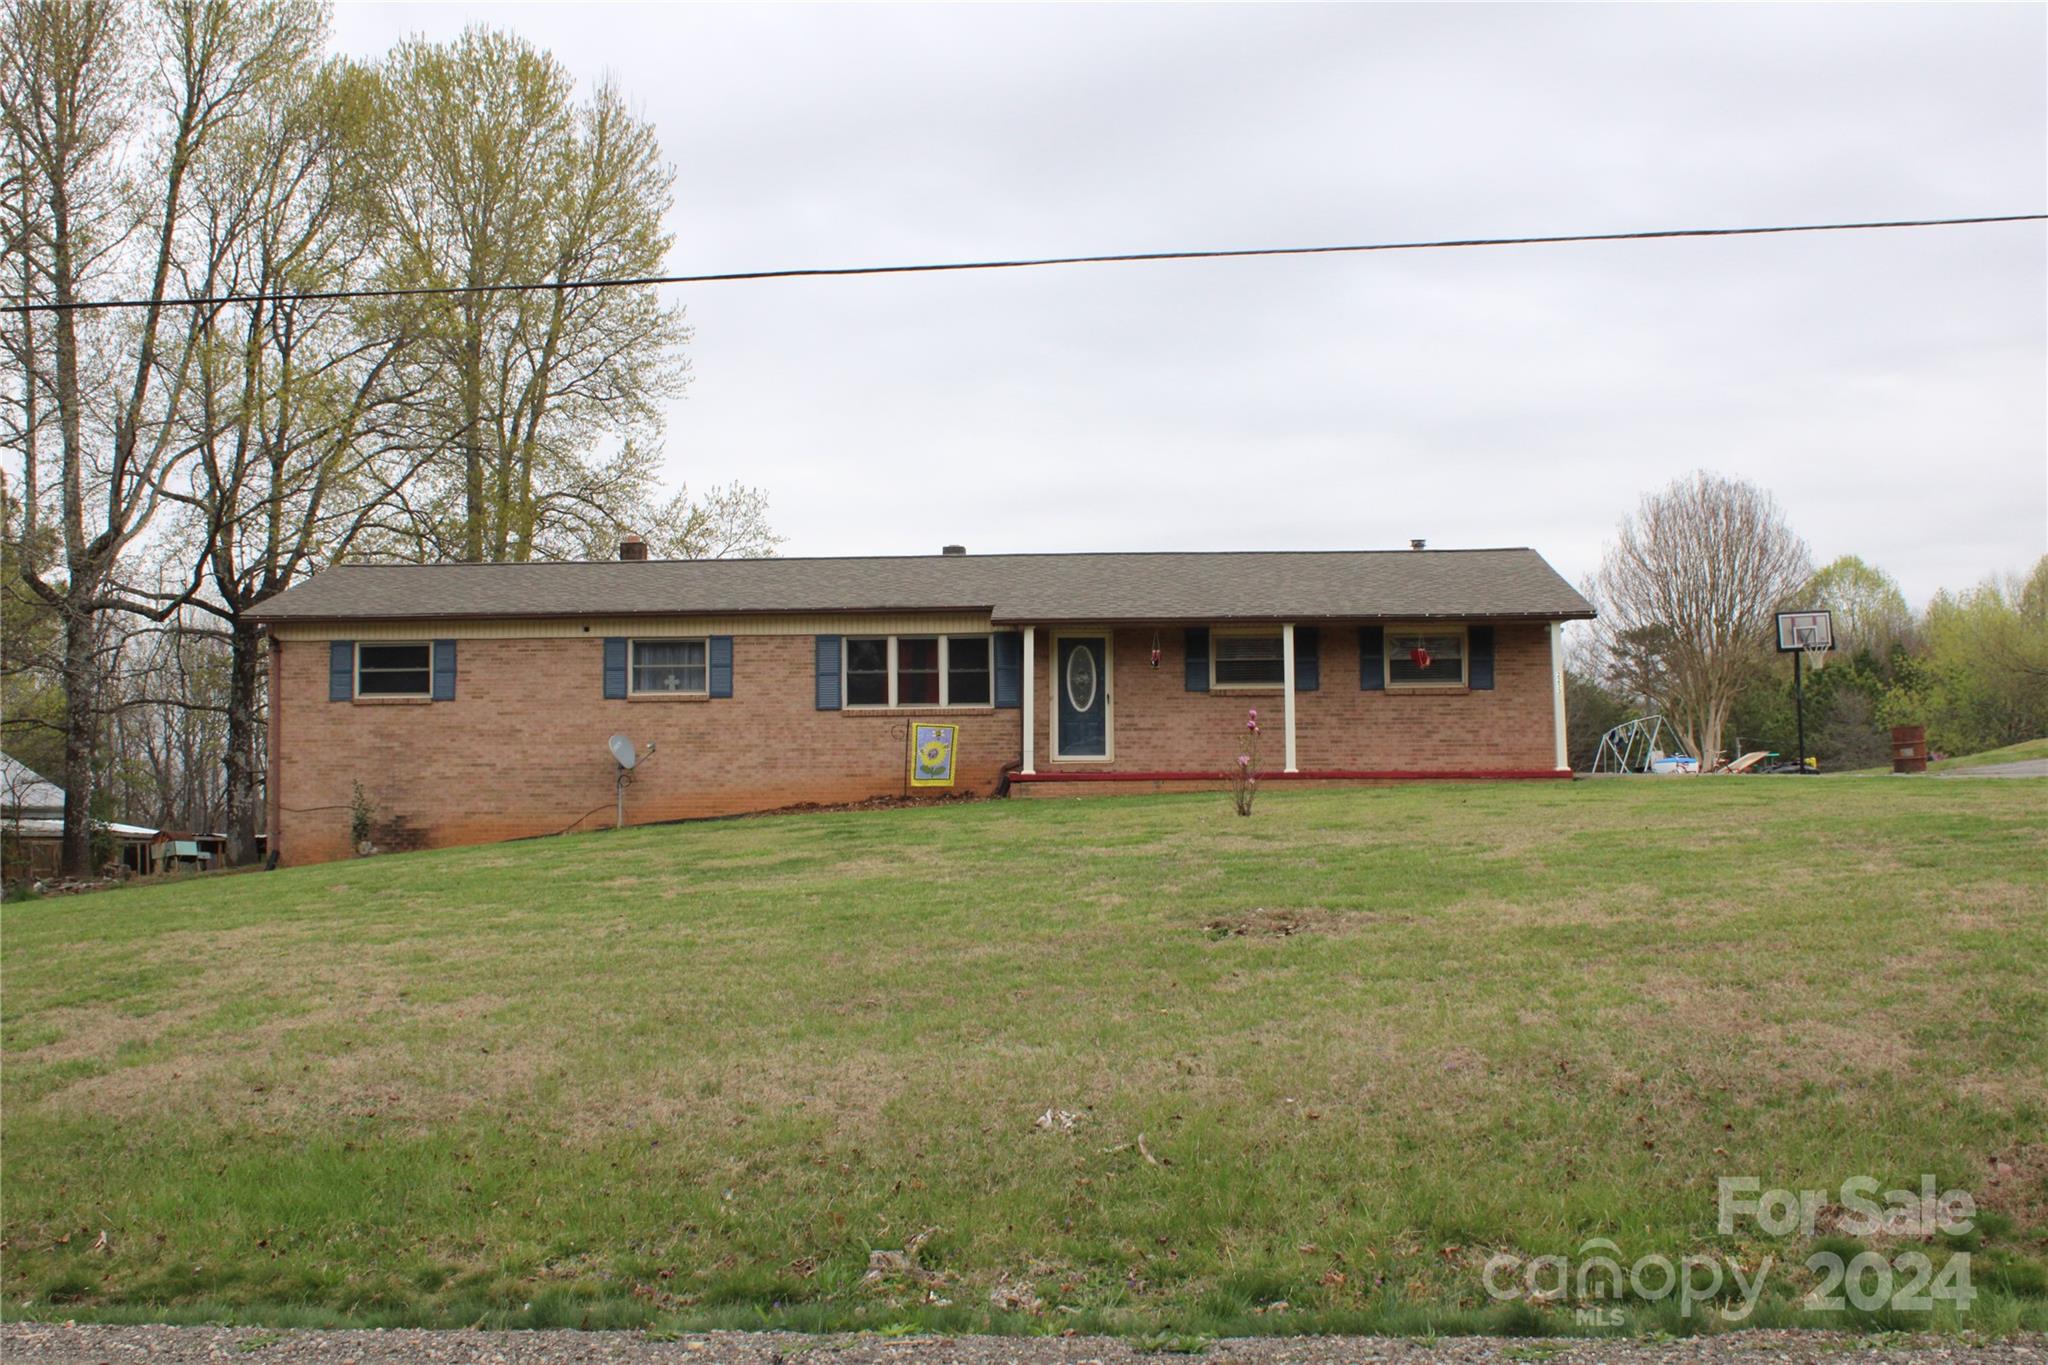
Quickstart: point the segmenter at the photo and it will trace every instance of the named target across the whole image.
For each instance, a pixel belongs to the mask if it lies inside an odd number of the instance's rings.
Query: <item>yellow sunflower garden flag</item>
[[[951,787],[954,783],[954,755],[957,726],[914,724],[911,728],[910,785],[914,787]]]

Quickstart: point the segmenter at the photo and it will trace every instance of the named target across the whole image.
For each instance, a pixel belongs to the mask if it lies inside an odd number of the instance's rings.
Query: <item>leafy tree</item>
[[[22,576],[23,545],[20,537],[18,504],[7,491],[5,472],[0,470],[0,748],[41,775],[62,772],[64,702],[61,668],[63,629],[61,620],[50,604],[28,587]]]
[[[1889,761],[1890,751],[1888,736],[1878,720],[1881,694],[1871,687],[1843,686],[1834,691],[1814,743],[1814,750],[1823,766],[1846,770],[1879,766]]]
[[[1596,676],[1568,667],[1565,676],[1566,721],[1569,762],[1574,771],[1585,772],[1592,770],[1603,735],[1626,720],[1636,711],[1626,700],[1602,684]]]
[[[1845,657],[1868,656],[1881,667],[1888,663],[1894,651],[1908,643],[1914,627],[1913,614],[1894,578],[1853,555],[1842,555],[1815,573],[1801,595],[1802,603],[1830,610],[1835,654]]]
[[[1853,555],[1843,555],[1814,574],[1787,602],[1788,607],[1824,607],[1832,612],[1835,646],[1824,667],[1803,669],[1808,753],[1826,769],[1866,767],[1883,762],[1889,751],[1878,713],[1896,662],[1913,645],[1915,626],[1912,614],[1892,577]],[[1789,757],[1795,748],[1798,729],[1797,698],[1790,656],[1770,652],[1760,657],[1729,716],[1736,750],[1771,749]]]
[[[1773,497],[1757,486],[1701,471],[1643,499],[1637,511],[1623,521],[1593,581],[1609,658],[1631,659],[1631,681],[1657,703],[1689,749],[1708,764],[1720,759],[1729,714],[1769,653],[1772,616],[1810,576],[1806,544],[1791,531]]]
[[[1821,669],[1804,669],[1807,751],[1826,771],[1873,766],[1888,758],[1888,740],[1878,715],[1889,677],[1889,664],[1882,669],[1869,654],[1846,656],[1837,651]],[[1746,688],[1731,713],[1729,725],[1738,750],[1770,749],[1790,759],[1796,746],[1797,722],[1795,690],[1788,656],[1775,656],[1758,666],[1752,683]]]
[[[2041,558],[2025,579],[1990,579],[1968,592],[1937,594],[1925,619],[1926,652],[1887,692],[1883,712],[1890,723],[1925,723],[1931,747],[1953,753],[1971,753],[2048,735],[2048,556]]]
[[[1789,665],[1781,665],[1773,658],[1758,657],[1730,713],[1726,732],[1733,755],[1760,749],[1771,750],[1790,760],[1796,747],[1797,722],[1794,694]],[[1809,753],[1825,702],[1820,694],[1824,689],[1819,674],[1809,671],[1807,678],[1807,714],[1809,722]]]
[[[659,426],[659,401],[679,391],[684,375],[682,310],[665,308],[652,287],[601,289],[487,290],[416,300],[407,327],[420,341],[407,360],[428,400],[419,408],[418,444],[434,456],[406,498],[408,551],[418,557],[516,561],[573,555],[594,537],[611,532],[650,495],[652,463],[644,453]],[[631,115],[621,91],[607,81],[577,104],[570,75],[556,60],[513,35],[476,27],[445,44],[402,42],[387,62],[379,121],[391,143],[393,166],[382,187],[394,240],[383,278],[391,285],[447,287],[633,277],[659,274],[671,240],[661,223],[672,201],[673,178],[649,125]]]

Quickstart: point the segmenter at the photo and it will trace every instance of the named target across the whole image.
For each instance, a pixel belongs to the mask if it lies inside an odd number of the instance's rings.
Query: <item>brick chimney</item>
[[[648,557],[648,545],[640,535],[628,532],[620,541],[618,549],[618,558],[622,561],[645,561]]]

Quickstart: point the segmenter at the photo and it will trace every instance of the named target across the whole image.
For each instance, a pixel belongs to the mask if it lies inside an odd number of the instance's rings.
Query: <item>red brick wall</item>
[[[905,792],[908,721],[924,716],[959,726],[955,791],[991,792],[1021,750],[1018,710],[816,711],[813,636],[735,636],[733,697],[708,700],[605,700],[602,695],[602,640],[598,638],[464,639],[458,644],[456,700],[440,702],[328,702],[327,641],[293,641],[282,644],[278,691],[285,741],[275,746],[282,861],[302,864],[347,856],[351,784],[359,780],[380,814],[374,841],[383,849],[464,844],[559,831],[594,808],[578,829],[612,824],[615,765],[605,746],[609,735],[625,732],[641,750],[657,745],[626,791],[627,821],[634,823],[866,799]]]
[[[283,641],[273,653],[271,827],[283,862],[304,863],[348,856],[351,784],[359,781],[378,812],[373,840],[384,849],[463,844],[610,824],[615,766],[605,747],[614,732],[657,747],[626,792],[627,819],[637,823],[905,794],[906,723],[923,716],[959,725],[956,791],[990,793],[1022,752],[1018,710],[818,711],[814,705],[814,636],[734,637],[734,697],[709,700],[604,700],[601,638],[461,639],[455,700],[446,702],[329,702],[326,640]],[[1322,628],[1320,690],[1297,697],[1298,765],[1305,770],[1548,770],[1553,761],[1548,640],[1544,626],[1497,626],[1495,690],[1426,695],[1358,690],[1356,630],[1346,625]],[[1239,752],[1245,708],[1256,704],[1266,725],[1264,762],[1277,772],[1283,759],[1280,695],[1185,691],[1182,630],[1161,629],[1161,665],[1149,665],[1151,629],[1115,630],[1113,763],[1053,763],[1047,687],[1052,631],[1038,630],[1036,763],[1040,772],[1222,770]]]
[[[1357,629],[1346,624],[1320,628],[1320,686],[1316,692],[1297,692],[1297,757],[1300,770],[1455,771],[1548,770],[1554,767],[1553,712],[1548,633],[1546,625],[1505,624],[1495,627],[1496,685],[1491,691],[1360,691]],[[1163,654],[1157,670],[1150,666],[1151,629],[1113,631],[1113,762],[1054,762],[1048,692],[1052,631],[1038,630],[1035,767],[1041,772],[1224,771],[1243,750],[1245,712],[1256,706],[1264,729],[1261,765],[1277,772],[1284,764],[1282,700],[1279,690],[1190,692],[1185,689],[1185,631],[1175,627],[1157,632]]]

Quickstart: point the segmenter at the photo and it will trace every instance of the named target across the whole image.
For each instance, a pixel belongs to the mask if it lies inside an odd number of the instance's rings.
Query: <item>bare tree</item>
[[[225,810],[229,650],[220,633],[183,613],[160,625],[117,614],[108,615],[109,633],[117,636],[109,646],[103,695],[107,721],[100,786],[117,816],[168,829],[210,832],[218,828]]]
[[[1754,677],[1771,647],[1772,616],[1811,575],[1808,547],[1790,529],[1772,495],[1754,485],[1701,471],[1643,499],[1636,513],[1623,521],[1594,582],[1608,656],[1632,660],[1630,684],[1657,700],[1683,740],[1708,765],[1720,760],[1726,720],[1744,685]]]
[[[58,305],[52,314],[11,313],[8,350],[27,359],[10,426],[23,440],[10,454],[22,463],[24,584],[59,612],[64,631],[66,803],[63,866],[73,876],[90,872],[90,808],[101,713],[99,668],[103,614],[126,609],[161,619],[176,610],[185,593],[140,597],[124,592],[118,576],[123,553],[147,529],[159,505],[166,475],[187,452],[179,413],[206,324],[199,310],[165,305],[180,281],[188,176],[212,139],[265,98],[271,75],[317,33],[318,9],[300,0],[158,0],[140,16],[109,0],[19,0],[0,14],[0,116],[20,171],[8,236],[8,281],[20,281],[22,302]],[[103,291],[136,295],[145,306],[116,314],[79,312],[75,306]],[[58,555],[37,552],[44,518],[59,522]]]
[[[759,489],[735,484],[711,486],[700,498],[692,499],[685,487],[653,513],[644,533],[653,554],[685,559],[754,558],[772,555],[783,538],[773,532],[768,520],[766,495]]]
[[[655,480],[651,460],[645,460],[637,449],[628,449],[621,460],[645,469],[636,476],[646,483],[617,506],[596,508],[580,527],[578,539],[569,545],[570,553],[585,559],[607,559],[615,553],[619,536],[628,530],[642,536],[654,558],[684,559],[756,558],[770,556],[782,541],[769,524],[767,496],[761,490],[740,484],[714,485],[694,499],[686,487],[662,501],[645,491]]]
[[[341,290],[368,281],[387,242],[373,183],[390,168],[375,139],[375,91],[372,73],[342,62],[316,65],[309,54],[278,80],[272,103],[220,141],[195,169],[195,254],[210,262],[215,290],[255,300],[212,310],[188,408],[194,452],[185,481],[166,495],[178,503],[204,588],[192,605],[220,621],[228,651],[225,818],[230,862],[254,856],[261,761],[263,642],[248,614],[308,571],[343,557],[388,511],[424,456],[411,442],[410,392],[399,375],[409,342],[399,311],[300,294]]]
[[[402,44],[382,72],[317,58],[325,17],[313,0],[17,0],[0,17],[0,289],[25,306],[3,315],[0,498],[8,510],[4,573],[12,631],[0,673],[14,723],[62,740],[67,872],[87,873],[96,789],[137,815],[227,826],[236,858],[252,852],[262,760],[261,642],[247,615],[302,574],[349,554],[521,559],[574,555],[637,528],[666,555],[705,557],[772,553],[764,496],[739,484],[660,500],[659,403],[682,386],[683,319],[650,289],[478,293],[381,303],[301,298],[359,283],[486,285],[655,273],[674,179],[648,127],[608,83],[579,103],[560,64],[511,37],[475,29],[450,45]],[[106,313],[74,306],[114,295],[142,306]],[[227,294],[245,301],[196,308],[176,299]]]

